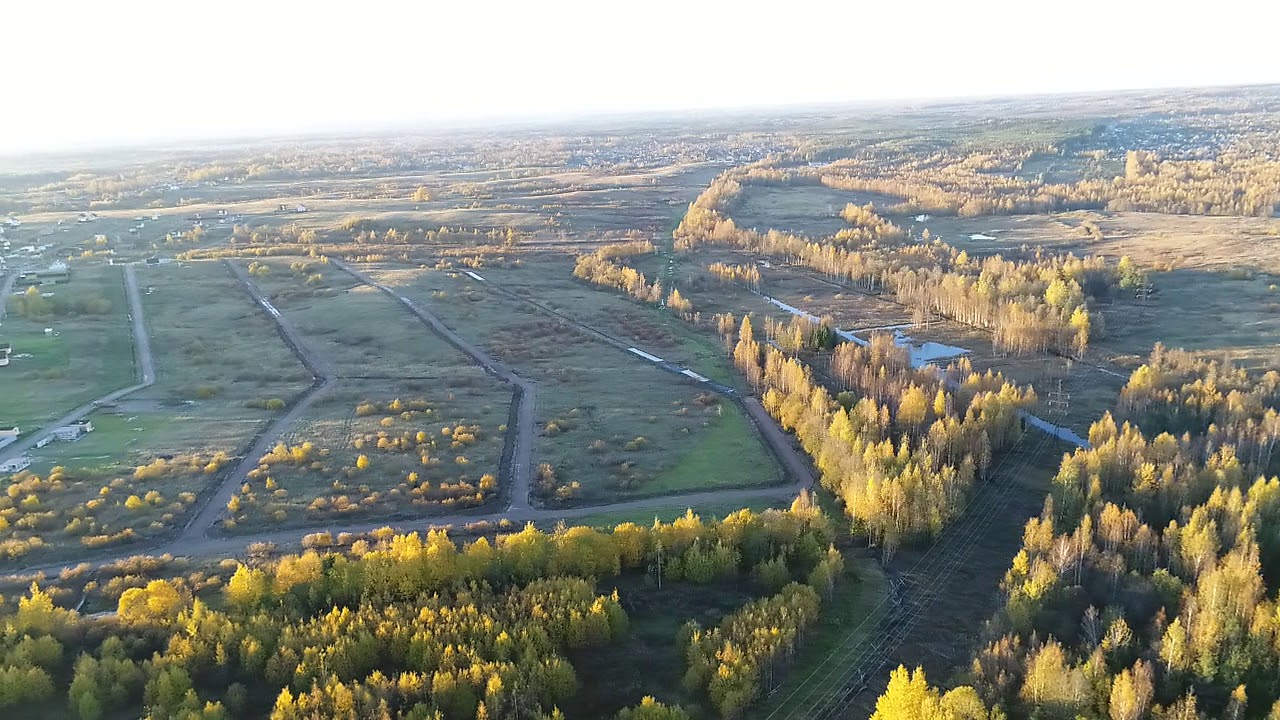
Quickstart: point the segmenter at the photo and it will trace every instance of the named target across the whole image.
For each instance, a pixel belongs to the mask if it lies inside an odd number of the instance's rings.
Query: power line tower
[[[1139,307],[1139,314],[1142,319],[1148,319],[1151,314],[1151,300],[1154,293],[1154,286],[1148,281],[1135,290],[1135,299]]]
[[[1070,400],[1070,393],[1063,388],[1063,381],[1060,377],[1056,382],[1056,387],[1049,392],[1046,402],[1050,414],[1056,411],[1060,412],[1064,418],[1069,410]]]

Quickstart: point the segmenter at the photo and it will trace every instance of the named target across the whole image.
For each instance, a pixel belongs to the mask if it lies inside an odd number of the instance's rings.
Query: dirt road
[[[380,521],[265,532],[231,537],[211,537],[205,533],[221,516],[228,500],[257,461],[316,399],[333,387],[337,380],[334,368],[305,345],[288,319],[262,295],[239,264],[227,263],[247,291],[276,324],[283,340],[312,372],[317,382],[293,407],[264,430],[241,462],[208,498],[176,538],[156,547],[131,549],[91,559],[90,564],[104,564],[142,553],[170,553],[190,558],[243,556],[250,543],[270,542],[286,549],[298,548],[304,532],[367,532],[386,526],[401,532],[419,531],[432,527],[508,519],[518,525],[529,521],[548,526],[559,520],[569,520],[602,513],[688,506],[692,508],[709,503],[732,503],[768,499],[787,499],[810,487],[816,479],[808,458],[796,448],[790,435],[782,430],[754,398],[745,398],[728,388],[702,383],[738,402],[793,481],[787,485],[695,492],[566,509],[540,509],[529,506],[528,495],[535,431],[535,383],[457,335],[433,314],[340,260],[330,262],[359,280],[393,297],[423,323],[494,376],[515,386],[518,418],[512,453],[511,505],[504,511],[487,514],[434,516],[396,522]],[[625,342],[557,313],[554,314],[633,357]],[[80,563],[61,563],[22,569],[22,573],[55,573]]]
[[[336,371],[330,361],[316,353],[306,345],[291,322],[271,303],[251,281],[243,267],[234,262],[226,261],[226,265],[248,293],[275,324],[281,338],[313,375],[313,384],[292,405],[285,413],[278,417],[259,434],[234,469],[224,475],[219,485],[204,496],[199,508],[190,518],[177,538],[166,546],[183,553],[194,542],[204,538],[207,532],[225,513],[226,506],[249,472],[258,466],[258,462],[317,400],[330,391],[336,385]]]
[[[153,385],[155,381],[154,363],[149,338],[146,330],[141,297],[132,265],[124,265],[123,269],[127,300],[129,304],[134,353],[134,361],[138,382],[134,385],[111,392],[76,408],[60,418],[0,450],[0,462],[19,456],[34,447],[37,441],[51,433],[54,429],[84,419],[100,405],[114,402],[128,395]]]
[[[679,377],[681,381],[700,386],[724,396],[739,405],[793,481],[794,491],[811,486],[816,479],[809,459],[797,449],[790,435],[783,431],[754,398],[745,398],[731,388],[707,379],[697,380],[688,375],[689,368],[665,360],[651,363],[658,368]],[[543,313],[551,316],[624,353],[630,358],[641,361],[641,356],[636,355],[631,344],[522,295],[475,273],[469,273],[471,277],[518,301],[526,304]]]
[[[388,287],[377,282],[363,272],[340,260],[330,258],[330,263],[346,272],[359,281],[383,292],[408,309],[415,317],[457,349],[469,357],[491,375],[515,388],[516,422],[512,435],[511,471],[509,480],[510,504],[507,510],[515,512],[529,509],[530,478],[533,465],[532,454],[536,430],[535,408],[536,402],[536,383],[517,374],[512,368],[493,358],[479,347],[467,341],[445,325],[442,320],[406,297],[398,295]]]

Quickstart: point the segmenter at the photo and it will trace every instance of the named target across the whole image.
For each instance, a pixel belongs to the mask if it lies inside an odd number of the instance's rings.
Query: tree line
[[[629,251],[641,247],[637,244],[628,243],[621,245],[607,245],[595,252],[578,256],[573,272],[574,276],[592,283],[621,290],[634,298],[646,303],[665,306],[678,316],[687,320],[696,322],[696,315],[692,303],[675,288],[665,295],[661,280],[648,281],[644,273],[632,267],[614,262],[613,258],[638,254]],[[646,241],[649,253],[654,246]]]
[[[975,479],[986,475],[994,455],[1015,439],[1021,424],[1016,411],[1035,402],[1034,392],[1016,387],[996,374],[979,375],[962,365],[940,372],[934,368],[912,368],[907,351],[894,345],[891,336],[877,335],[867,348],[851,343],[837,345],[828,358],[828,377],[841,390],[835,399],[805,363],[757,340],[749,317],[744,317],[733,353],[735,364],[762,395],[762,405],[786,429],[795,434],[820,471],[822,484],[840,500],[856,526],[889,557],[903,541],[934,537],[961,512]]]
[[[1122,281],[1133,282],[1132,262],[1125,267],[1127,274],[1099,257],[1077,258],[1070,254],[1037,254],[1016,261],[997,255],[976,261],[965,252],[938,241],[927,243],[902,243],[900,231],[890,224],[875,224],[873,236],[854,242],[838,236],[814,240],[772,229],[763,232],[739,228],[728,213],[745,186],[758,181],[763,171],[757,167],[734,169],[719,177],[693,202],[675,232],[677,249],[689,250],[700,244],[727,244],[783,262],[804,266],[868,292],[889,292],[923,319],[935,314],[992,331],[997,350],[1021,355],[1050,350],[1065,354],[1083,355],[1091,338],[1105,334],[1101,318],[1089,311],[1092,300],[1108,297]],[[872,207],[854,207],[858,218],[877,218]]]
[[[1001,585],[1006,599],[990,623],[987,642],[977,653],[959,688],[943,696],[919,675],[899,670],[882,699],[878,718],[901,717],[890,712],[936,708],[938,700],[959,692],[967,699],[965,715],[937,715],[923,711],[919,717],[1120,719],[1280,718],[1280,605],[1276,579],[1280,566],[1280,478],[1267,476],[1241,459],[1229,441],[1207,445],[1203,428],[1176,436],[1157,429],[1145,433],[1139,426],[1150,422],[1156,429],[1169,420],[1150,377],[1178,369],[1184,379],[1211,385],[1215,376],[1233,376],[1237,370],[1158,348],[1149,364],[1136,371],[1121,403],[1138,426],[1106,416],[1090,428],[1091,449],[1079,449],[1064,458],[1040,516],[1027,521],[1022,547]]]
[[[238,565],[216,597],[192,596],[185,582],[156,579],[123,591],[114,616],[98,620],[55,605],[51,594],[34,585],[0,621],[0,708],[27,707],[82,720],[127,714],[150,718],[426,718],[448,720],[562,717],[557,707],[572,701],[578,681],[567,654],[571,650],[616,642],[627,633],[628,619],[617,592],[598,593],[596,584],[623,573],[654,574],[665,582],[743,578],[787,599],[798,592],[815,599],[830,591],[841,568],[829,522],[806,496],[784,511],[739,511],[718,522],[705,522],[691,512],[671,523],[621,524],[609,531],[572,526],[545,533],[529,525],[519,532],[457,544],[442,531],[397,535],[387,529],[355,541],[347,553],[309,551],[262,564]],[[772,636],[790,620],[748,608],[737,619],[733,635]],[[684,711],[647,699],[619,714],[623,718],[681,718]]]

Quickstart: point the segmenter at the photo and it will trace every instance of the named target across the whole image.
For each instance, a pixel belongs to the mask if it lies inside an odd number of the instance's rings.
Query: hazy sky
[[[212,137],[486,118],[908,98],[1194,85],[1280,82],[1280,59],[1274,39],[1280,16],[1276,0],[1219,0],[1212,2],[1108,0],[777,0],[773,2],[676,0],[625,2],[562,0],[495,0],[387,2],[382,0],[218,0],[0,0],[0,54],[5,102],[0,107],[0,153],[193,137]]]

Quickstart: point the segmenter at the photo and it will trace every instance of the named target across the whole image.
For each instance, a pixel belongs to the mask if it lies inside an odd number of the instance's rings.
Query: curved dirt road
[[[388,287],[374,280],[363,272],[336,258],[329,258],[329,262],[368,286],[376,288],[394,299],[406,308],[419,320],[457,349],[469,357],[491,375],[514,386],[517,422],[512,435],[514,445],[511,456],[510,499],[509,511],[516,512],[529,509],[530,479],[533,464],[532,457],[536,424],[535,416],[536,384],[531,380],[516,374],[512,368],[494,358],[477,346],[468,342],[444,324],[442,320],[406,297],[398,295]]]
[[[135,384],[109,393],[80,406],[49,424],[0,450],[0,461],[8,460],[21,455],[35,446],[36,442],[48,435],[56,428],[84,419],[100,405],[114,402],[126,396],[155,384],[155,370],[149,337],[146,330],[142,304],[133,266],[124,264],[123,271],[127,300],[129,304],[135,363],[139,381]],[[12,287],[12,280],[17,278],[13,273],[7,287]]]
[[[793,482],[769,487],[700,491],[564,509],[540,509],[529,506],[528,494],[535,426],[534,407],[536,385],[456,334],[436,316],[339,260],[330,261],[360,281],[394,297],[421,321],[493,375],[516,386],[518,424],[512,456],[512,504],[504,511],[485,514],[430,516],[410,520],[369,522],[272,531],[236,536],[209,537],[205,532],[216,522],[246,473],[257,466],[257,461],[313,402],[337,383],[336,372],[326,360],[319,357],[303,343],[291,323],[260,292],[240,266],[228,260],[229,267],[249,293],[276,324],[282,338],[316,377],[316,383],[287,413],[274,421],[260,436],[241,461],[186,524],[178,537],[157,546],[121,551],[78,562],[59,563],[22,569],[21,573],[54,573],[86,562],[101,565],[143,553],[170,553],[190,558],[243,556],[249,543],[272,542],[283,548],[299,548],[302,536],[309,532],[368,532],[386,526],[405,533],[435,527],[506,519],[518,524],[529,522],[546,524],[603,513],[717,503],[789,498],[811,487],[816,478],[808,458],[797,450],[789,434],[782,430],[755,398],[744,397],[727,388],[710,387],[738,402]],[[627,343],[539,305],[499,286],[492,286],[555,315],[630,355]]]

